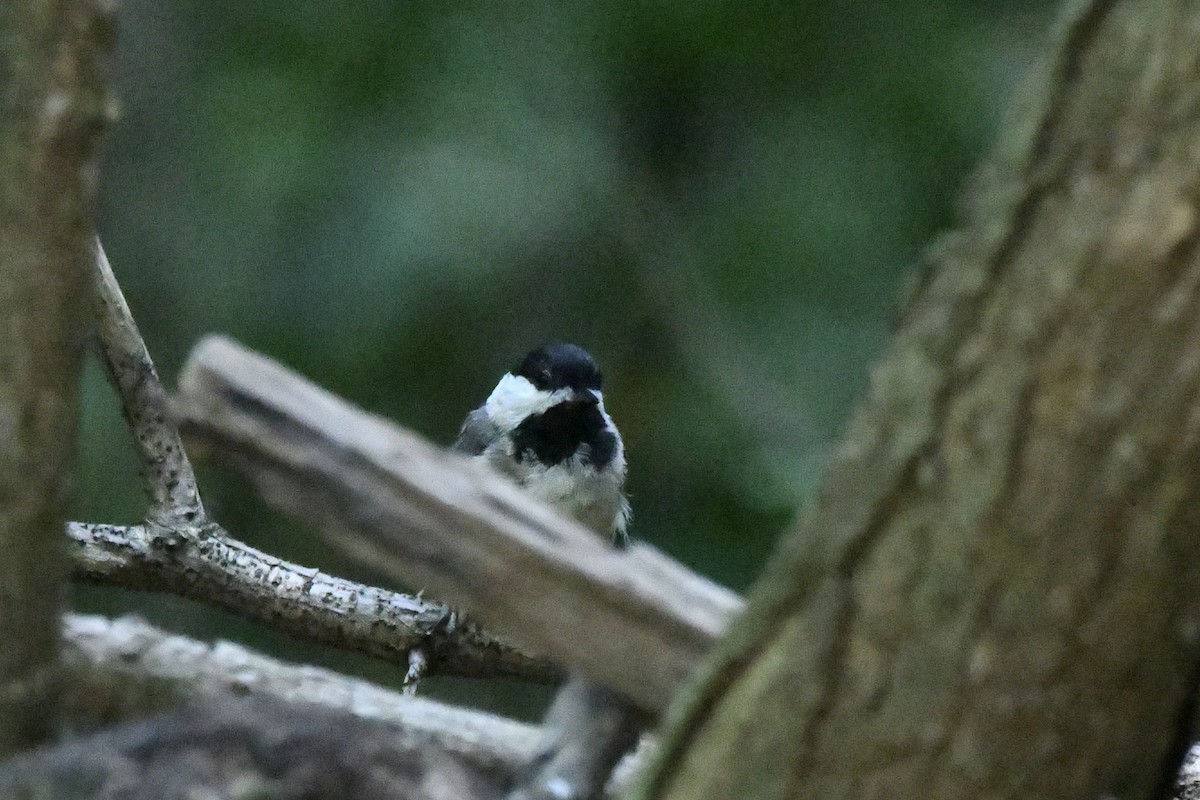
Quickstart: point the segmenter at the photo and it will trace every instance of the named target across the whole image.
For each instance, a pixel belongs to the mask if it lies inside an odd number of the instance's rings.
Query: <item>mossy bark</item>
[[[55,664],[59,634],[62,589],[66,571],[61,501],[74,438],[78,374],[85,336],[86,269],[91,260],[91,209],[96,177],[95,152],[106,115],[103,62],[111,36],[104,4],[94,0],[4,0],[0,5],[0,555],[0,755],[28,745],[47,733],[54,719]]]
[[[634,796],[659,800],[818,798],[1150,798],[1171,782],[1187,735],[1200,675],[1200,68],[1200,3],[1177,0],[1094,0],[1068,9],[1052,54],[1023,86],[996,149],[966,193],[960,228],[937,243],[818,495],[753,592],[748,612],[671,713],[662,752]]]

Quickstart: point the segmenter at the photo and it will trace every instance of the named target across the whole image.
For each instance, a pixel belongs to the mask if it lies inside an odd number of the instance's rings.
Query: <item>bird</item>
[[[624,549],[629,543],[630,504],[624,489],[627,471],[623,439],[604,405],[602,374],[592,356],[579,345],[553,341],[533,349],[513,369],[503,375],[484,403],[467,415],[452,449],[485,463],[531,494]],[[626,697],[582,676],[571,675],[559,690],[544,720],[542,738],[534,758],[507,800],[583,800],[598,796],[617,761],[635,744],[647,719]]]
[[[580,346],[552,341],[529,352],[515,368],[503,375],[484,403],[467,415],[453,448],[485,463],[531,494],[621,546],[627,545],[630,508],[624,489],[627,469],[622,438],[605,408],[602,391],[603,376],[593,358]]]

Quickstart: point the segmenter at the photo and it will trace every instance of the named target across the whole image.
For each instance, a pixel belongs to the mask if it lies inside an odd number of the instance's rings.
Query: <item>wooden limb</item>
[[[64,662],[69,675],[67,707],[73,725],[80,727],[162,711],[186,700],[227,694],[312,705],[382,723],[401,731],[409,742],[445,751],[484,768],[514,772],[532,753],[537,741],[536,728],[486,713],[401,694],[324,669],[281,662],[230,642],[207,643],[163,631],[133,616],[114,619],[89,615],[67,615],[64,620]]]
[[[560,671],[547,661],[530,656],[461,617],[444,605],[347,580],[270,556],[228,536],[218,525],[210,524],[165,537],[158,526],[123,527],[73,522],[68,525],[75,579],[139,590],[167,592],[228,610],[271,625],[298,638],[368,654],[411,670],[413,652],[421,652],[424,674],[483,678],[508,677],[547,682],[560,678]]]
[[[451,798],[458,800],[490,800],[501,797],[536,750],[539,734],[537,728],[482,712],[398,693],[323,669],[280,662],[230,642],[207,643],[162,631],[133,616],[115,619],[86,615],[68,615],[63,621],[67,720],[77,732],[135,717],[143,722],[5,764],[0,761],[0,797],[38,788],[40,797],[91,796],[61,793],[71,787],[53,782],[56,775],[126,778],[147,792],[126,797],[183,796],[164,792],[156,773],[186,767],[187,762],[157,761],[171,742],[192,745],[191,758],[204,762],[218,758],[231,741],[250,736],[257,743],[248,759],[251,772],[271,763],[294,763],[281,751],[263,761],[274,740],[290,741],[321,765],[340,764],[333,774],[342,775],[349,747],[358,752],[348,760],[358,765],[346,779],[351,785],[373,771],[389,775],[395,757],[411,765],[409,776],[397,784],[408,793],[349,796]],[[429,783],[417,788],[405,781],[415,775],[430,781],[439,772],[482,779],[482,783],[450,783],[458,794],[443,794]],[[646,753],[644,749],[623,761],[605,796],[614,797],[623,790]],[[110,747],[135,729],[143,732],[144,755],[114,752]],[[204,727],[188,727],[186,738],[164,733],[190,718],[207,721]],[[195,785],[211,787],[212,775],[189,774]],[[177,708],[187,702],[185,712],[144,719]],[[229,716],[230,709],[250,709],[249,713]],[[251,704],[229,703],[234,695]],[[327,753],[339,754],[329,763]]]
[[[537,753],[523,771],[517,786],[504,800],[592,800],[601,797],[618,762],[634,747],[647,722],[644,714],[631,707],[626,699],[606,687],[584,678],[572,677],[560,689],[544,721]]]
[[[995,153],[978,173],[960,229],[940,241],[828,469],[822,487],[752,592],[747,613],[670,715],[659,756],[635,796],[638,800],[1044,798],[1163,797],[1176,776],[1200,692],[1200,433],[1200,161],[1200,6],[1159,0],[1094,0],[1067,4],[1056,47],[1023,90]]]
[[[61,538],[63,504],[74,443],[79,377],[86,331],[86,268],[98,163],[96,158],[108,117],[107,74],[112,8],[94,0],[4,0],[0,10],[0,331],[0,755],[29,745],[54,730],[57,677],[58,624],[66,567]]]
[[[125,724],[0,764],[0,796],[57,800],[118,797],[124,800],[161,800],[165,798],[272,798],[276,800],[487,800],[500,796],[506,783],[507,770],[485,768],[437,748],[428,747],[387,726],[325,709],[264,700],[221,696],[199,700],[171,712]]]
[[[563,518],[503,479],[382,419],[355,408],[276,363],[221,337],[208,337],[195,348],[180,378],[178,411],[186,434],[204,443],[223,460],[248,474],[273,505],[317,524],[342,548],[408,585],[421,586],[464,608],[487,626],[628,696],[645,710],[659,711],[741,605],[740,599],[644,544],[614,551],[578,523]]]
[[[192,468],[168,409],[166,396],[149,353],[117,282],[100,241],[96,237],[94,244],[93,294],[99,355],[108,375],[120,397],[123,413],[131,429],[152,502],[147,521],[165,528],[177,528],[182,525],[202,525],[207,521]]]

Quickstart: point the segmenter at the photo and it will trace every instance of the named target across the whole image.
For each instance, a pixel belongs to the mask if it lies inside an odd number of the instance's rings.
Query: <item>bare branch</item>
[[[129,696],[142,705],[128,711],[132,717],[173,705],[185,698],[231,692],[237,694],[318,705],[401,728],[408,737],[469,758],[482,765],[502,764],[513,770],[526,761],[537,743],[537,728],[485,713],[393,692],[373,684],[319,668],[284,663],[227,641],[208,643],[163,631],[135,617],[112,619],[88,615],[68,615],[64,618],[65,662],[72,679],[68,682],[73,692],[92,696],[66,698],[77,719],[87,720],[98,694],[114,698],[104,705],[118,706]],[[146,708],[146,698],[157,698],[158,709]]]
[[[198,699],[170,712],[108,728],[0,764],[0,797],[48,800],[80,800],[84,798],[120,798],[124,800],[161,800],[165,798],[271,798],[275,800],[490,800],[501,795],[512,769],[488,769],[381,724],[316,707],[226,696]]]
[[[450,762],[509,783],[535,753],[539,738],[538,728],[496,716],[392,691],[324,669],[281,662],[230,642],[207,643],[162,631],[133,616],[113,620],[100,616],[67,615],[64,620],[64,660],[68,676],[67,712],[75,726],[94,725],[97,708],[103,708],[109,718],[142,717],[196,698],[208,706],[214,697],[231,694],[262,700],[313,705],[388,726],[391,751],[422,752],[432,759]],[[614,796],[629,783],[650,744],[624,760],[608,788],[608,796]]]
[[[111,4],[86,0],[6,0],[0,4],[0,376],[0,755],[36,742],[54,730],[56,717],[58,624],[66,567],[59,536],[63,520],[63,504],[75,440],[78,388],[86,319],[86,272],[101,139],[107,127],[107,71],[112,35]]]
[[[94,241],[95,318],[101,359],[121,399],[123,411],[133,433],[153,503],[144,526],[123,527],[72,522],[67,529],[76,546],[73,561],[75,578],[145,590],[167,591],[265,621],[302,638],[362,652],[411,667],[414,649],[421,648],[424,672],[482,677],[518,677],[543,681],[556,679],[559,671],[462,620],[447,607],[341,579],[274,558],[236,540],[206,518],[193,471],[150,356],[98,238]]]
[[[412,668],[412,652],[422,653],[424,673],[473,677],[513,677],[548,682],[561,675],[550,663],[526,655],[507,642],[494,638],[444,605],[342,579],[270,556],[231,538],[213,523],[180,536],[162,536],[158,527],[135,526],[125,527],[73,522],[68,525],[75,579],[139,590],[164,591],[219,607],[271,625],[300,638],[380,657],[407,670]]]
[[[147,521],[166,527],[203,524],[206,519],[193,471],[168,408],[166,396],[151,358],[114,275],[100,241],[95,238],[94,282],[95,320],[101,360],[120,397],[123,411],[134,438],[153,505]]]
[[[415,694],[416,689],[420,682],[428,673],[428,658],[420,647],[416,647],[408,652],[408,667],[404,680],[404,691],[409,694]]]
[[[180,378],[180,412],[185,429],[255,480],[269,501],[288,512],[315,522],[342,547],[409,585],[423,586],[463,606],[486,625],[626,695],[647,710],[659,711],[741,605],[740,598],[645,545],[614,551],[579,524],[563,518],[499,476],[341,400],[268,359],[223,338],[209,337],[197,346]]]
[[[166,633],[132,617],[116,620],[87,616],[69,616],[64,620],[67,703],[77,727],[94,725],[97,707],[137,721],[0,765],[0,796],[79,797],[80,786],[121,787],[120,796],[132,798],[234,796],[384,798],[422,797],[466,800],[498,797],[533,750],[537,732],[529,726],[486,714],[403,695],[325,670],[282,663],[227,642],[205,643]]]

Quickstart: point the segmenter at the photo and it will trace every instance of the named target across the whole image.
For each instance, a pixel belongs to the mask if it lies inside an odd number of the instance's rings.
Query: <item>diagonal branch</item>
[[[399,693],[324,669],[279,661],[229,641],[204,642],[164,631],[136,618],[67,614],[63,626],[67,719],[79,733],[102,722],[137,719],[136,727],[123,725],[0,765],[0,797],[32,795],[79,798],[79,782],[85,774],[99,784],[127,786],[129,797],[194,796],[202,785],[214,796],[247,796],[246,775],[265,770],[272,797],[412,797],[478,800],[499,797],[537,750],[538,732],[532,726],[483,712]],[[603,797],[617,797],[647,755],[644,749],[625,759]],[[236,739],[254,740],[232,772],[196,770],[227,757]],[[324,773],[337,782],[337,790],[318,791],[312,780]],[[280,781],[289,764],[302,765],[295,782]],[[180,736],[171,733],[170,719],[188,727]],[[225,709],[244,708],[231,725]],[[364,778],[385,791],[364,791]],[[455,782],[465,774],[484,781]],[[163,786],[164,774],[171,777],[172,788]],[[397,758],[408,766],[396,773]],[[230,776],[241,791],[224,782]],[[116,740],[129,744],[113,751]]]
[[[99,355],[109,377],[120,396],[122,409],[131,430],[152,501],[147,521],[166,527],[181,525],[200,525],[207,521],[193,471],[168,408],[166,396],[151,358],[115,277],[100,241],[95,238],[94,302],[96,331],[99,341]]]
[[[0,757],[43,740],[54,732],[60,684],[57,657],[65,565],[59,536],[72,459],[86,318],[88,246],[103,136],[109,126],[108,75],[113,34],[111,4],[92,0],[4,0],[0,5]]]
[[[710,647],[742,601],[644,544],[616,552],[577,523],[561,517],[501,477],[352,406],[266,358],[219,337],[210,337],[198,344],[180,378],[179,410],[186,430],[257,482],[269,502],[315,523],[344,548],[400,581],[428,588],[462,606],[489,627],[624,694],[649,711],[661,710],[681,681]]]
[[[501,764],[512,770],[524,763],[536,743],[537,733],[532,727],[484,712],[452,706],[425,698],[402,695],[374,684],[313,666],[288,664],[226,640],[209,643],[170,633],[131,616],[114,619],[91,615],[69,614],[64,618],[64,660],[70,677],[67,704],[76,724],[83,724],[96,705],[89,698],[74,695],[107,695],[101,705],[115,710],[119,716],[133,716],[174,706],[179,700],[226,693],[314,705],[401,727],[411,740],[423,740],[482,764]]]
[[[203,642],[159,630],[138,619],[67,615],[63,622],[66,707],[77,734],[64,743],[0,765],[0,797],[73,798],[99,796],[149,800],[166,797],[391,798],[423,797],[432,800],[482,800],[499,796],[536,746],[536,731],[529,726],[489,714],[398,693],[326,670],[281,662],[230,642]],[[85,734],[100,721],[106,725],[103,731]],[[110,726],[114,717],[133,721]]]

